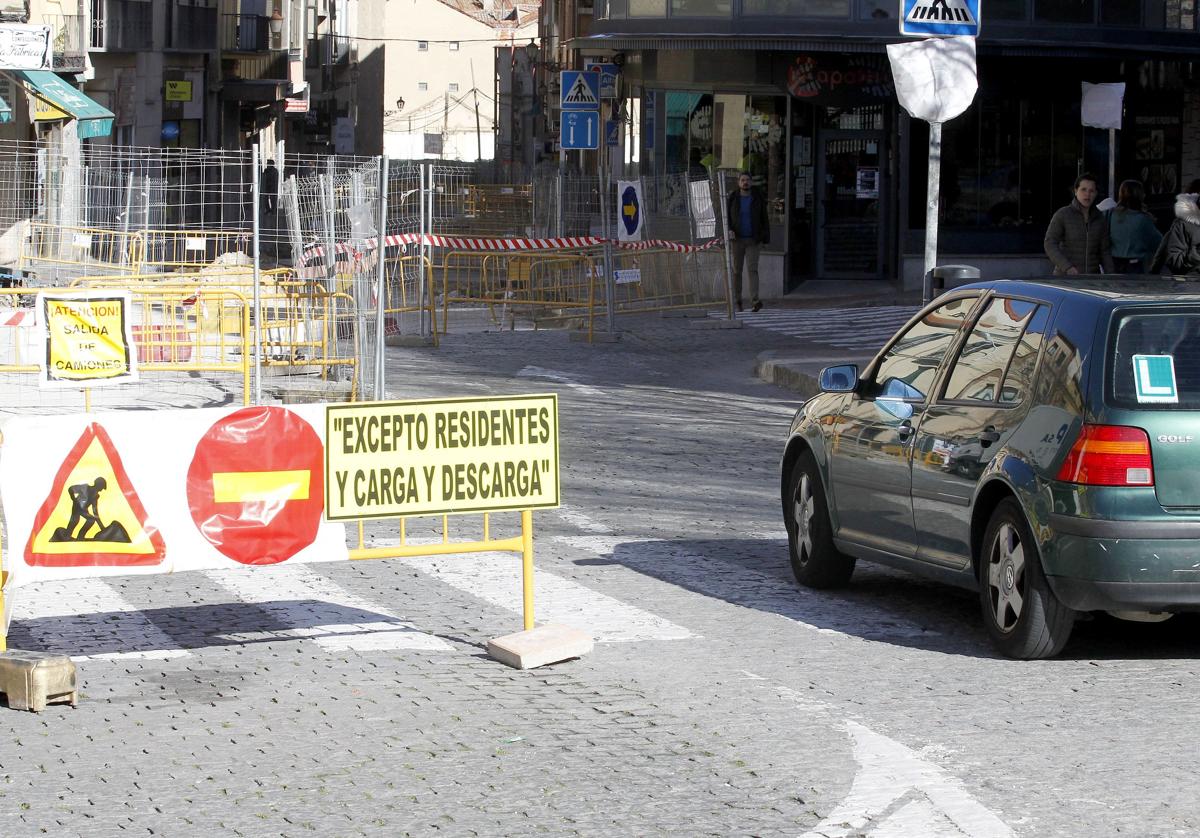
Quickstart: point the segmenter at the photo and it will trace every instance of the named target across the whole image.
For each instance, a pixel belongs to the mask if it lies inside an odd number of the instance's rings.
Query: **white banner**
[[[1085,126],[1107,129],[1121,129],[1123,101],[1125,83],[1106,83],[1096,84],[1081,82],[1081,123]]]
[[[344,525],[324,521],[324,404],[26,417],[13,418],[0,425],[0,492],[7,528],[2,559],[10,587],[43,580],[228,568],[247,565],[343,560],[348,557]]]

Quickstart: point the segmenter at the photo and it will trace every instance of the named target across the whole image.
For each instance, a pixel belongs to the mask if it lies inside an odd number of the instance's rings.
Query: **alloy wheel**
[[[999,529],[989,556],[988,580],[989,598],[996,627],[1003,632],[1012,631],[1020,619],[1024,605],[1025,591],[1025,557],[1024,548],[1018,533],[1012,524],[1004,523]]]
[[[812,528],[815,511],[815,505],[812,493],[812,482],[807,474],[803,474],[796,489],[793,514],[796,531],[796,543],[797,559],[801,565],[806,565],[812,554],[813,542]]]

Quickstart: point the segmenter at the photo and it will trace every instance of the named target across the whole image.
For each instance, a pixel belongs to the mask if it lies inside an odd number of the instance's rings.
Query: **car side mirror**
[[[821,392],[834,393],[846,393],[854,391],[858,383],[858,365],[848,364],[828,367],[823,369],[820,375],[819,384]]]

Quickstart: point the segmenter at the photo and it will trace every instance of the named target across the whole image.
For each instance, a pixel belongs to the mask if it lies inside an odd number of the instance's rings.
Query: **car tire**
[[[980,598],[985,625],[996,647],[1006,656],[1018,659],[1037,659],[1053,657],[1063,649],[1070,635],[1076,616],[1074,611],[1061,603],[1050,588],[1042,569],[1039,549],[1016,499],[1008,498],[1001,501],[993,512],[983,539],[979,567]]]
[[[816,460],[810,451],[806,450],[800,454],[789,476],[785,522],[789,539],[790,563],[796,579],[801,585],[812,588],[832,588],[847,585],[855,566],[855,559],[838,551],[833,543],[831,526],[824,490]]]

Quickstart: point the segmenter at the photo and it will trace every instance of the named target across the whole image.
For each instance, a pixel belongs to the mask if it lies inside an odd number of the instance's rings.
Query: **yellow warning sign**
[[[36,515],[25,553],[26,563],[33,566],[68,567],[99,566],[135,566],[159,564],[165,556],[164,543],[156,528],[149,526],[145,510],[125,471],[119,455],[102,426],[93,422],[82,434],[65,459],[55,477],[51,490]]]
[[[130,382],[137,379],[136,361],[130,350],[130,298],[128,294],[106,292],[98,294],[79,294],[63,295],[39,294],[38,307],[45,340],[42,386],[69,386],[84,382],[90,385]]]
[[[483,399],[384,402],[328,405],[326,412],[325,516],[333,521],[411,515],[530,509],[559,505],[559,473],[557,397],[552,394]]]
[[[191,81],[179,80],[166,80],[164,83],[165,101],[187,102],[191,102],[193,97],[193,86]]]

